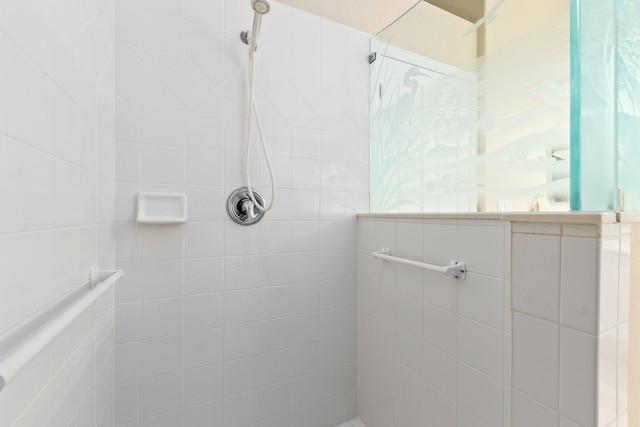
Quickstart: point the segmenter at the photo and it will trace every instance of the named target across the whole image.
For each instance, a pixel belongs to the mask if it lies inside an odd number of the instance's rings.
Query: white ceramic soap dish
[[[185,223],[187,219],[187,199],[185,194],[164,194],[152,193],[146,194],[138,193],[137,218],[137,222],[143,224],[178,224]]]

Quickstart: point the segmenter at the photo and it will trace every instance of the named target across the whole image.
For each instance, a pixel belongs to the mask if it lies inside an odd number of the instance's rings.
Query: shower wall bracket
[[[247,30],[245,30],[240,33],[240,38],[243,43],[247,45],[249,45],[251,37],[251,31]]]

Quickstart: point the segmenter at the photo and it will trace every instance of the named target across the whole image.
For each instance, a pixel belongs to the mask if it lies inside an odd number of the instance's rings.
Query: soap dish
[[[164,194],[152,193],[146,194],[138,193],[137,222],[143,224],[178,224],[185,223],[187,219],[187,199],[185,194]]]

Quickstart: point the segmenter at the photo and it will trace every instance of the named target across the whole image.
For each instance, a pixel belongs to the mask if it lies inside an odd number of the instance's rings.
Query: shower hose
[[[259,211],[266,212],[272,209],[275,199],[276,185],[270,157],[266,145],[264,134],[255,100],[254,92],[255,88],[254,79],[254,66],[255,46],[250,46],[249,51],[249,113],[247,122],[244,169],[244,181],[251,201]],[[250,168],[250,152],[252,136],[252,117],[255,116],[255,120],[269,173],[271,184],[271,195],[269,203],[260,204],[255,196],[251,185]]]

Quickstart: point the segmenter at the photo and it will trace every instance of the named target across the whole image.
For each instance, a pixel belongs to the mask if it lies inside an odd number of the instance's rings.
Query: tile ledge
[[[408,219],[453,219],[476,220],[497,220],[514,222],[552,223],[565,224],[605,224],[618,222],[616,213],[612,212],[545,212],[539,213],[524,212],[520,213],[516,212],[508,213],[420,213],[398,214],[357,214],[358,218],[385,218]],[[640,222],[640,212],[621,214],[621,222]]]

